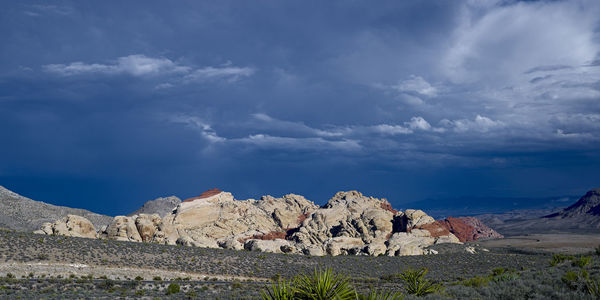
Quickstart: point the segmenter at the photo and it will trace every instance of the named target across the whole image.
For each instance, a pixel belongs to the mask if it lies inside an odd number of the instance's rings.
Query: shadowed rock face
[[[166,215],[171,213],[174,208],[182,202],[178,197],[172,196],[167,197],[163,197],[148,201],[140,208],[129,215],[130,216],[144,214],[157,214],[162,217]]]
[[[561,211],[557,213],[545,216],[549,218],[553,217],[568,218],[574,218],[578,217],[591,215],[596,216],[600,216],[600,187],[589,191],[574,204]]]
[[[453,218],[446,225],[446,220],[437,222],[421,210],[409,209],[403,212],[393,209],[387,200],[365,196],[357,191],[339,192],[321,208],[300,195],[289,194],[279,198],[264,196],[259,199],[235,200],[232,194],[214,189],[180,203],[162,218],[157,214],[143,214],[128,216],[118,216],[98,234],[100,238],[141,242],[152,242],[181,245],[281,253],[295,253],[311,255],[387,255],[391,256],[433,254],[427,247],[442,243],[461,243],[452,230],[462,234],[462,240],[472,240],[478,237],[475,227]]]

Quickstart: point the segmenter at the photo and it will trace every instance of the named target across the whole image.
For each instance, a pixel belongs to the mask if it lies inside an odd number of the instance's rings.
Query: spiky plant
[[[398,292],[394,293],[391,291],[380,291],[375,289],[371,289],[367,295],[360,295],[359,294],[358,299],[363,300],[400,300],[404,299],[404,295]]]
[[[412,268],[408,268],[402,272],[399,276],[403,281],[407,293],[418,296],[422,296],[433,293],[437,292],[441,289],[440,285],[432,282],[424,278],[428,271],[428,270],[424,268],[417,270]]]
[[[299,299],[322,300],[336,299],[339,300],[348,300],[357,298],[356,293],[352,285],[348,276],[334,273],[332,269],[328,268],[315,270],[313,274],[303,274],[296,277],[295,285],[296,291],[295,297]]]
[[[265,290],[261,291],[261,296],[263,300],[290,300],[294,299],[295,289],[291,282],[287,282],[285,279],[281,279],[276,282],[272,282],[270,287],[266,288]]]
[[[591,279],[586,282],[586,285],[588,293],[597,299],[600,299],[600,281],[595,280]]]

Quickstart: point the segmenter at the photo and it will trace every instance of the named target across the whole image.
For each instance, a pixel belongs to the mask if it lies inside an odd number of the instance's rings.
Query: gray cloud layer
[[[316,10],[306,3],[181,3],[167,7],[157,2],[120,4],[110,9],[99,3],[92,8],[70,1],[49,5],[33,2],[8,5],[0,15],[0,32],[6,41],[0,47],[0,112],[2,116],[0,138],[14,141],[15,147],[1,149],[0,176],[36,176],[47,173],[81,177],[80,170],[93,169],[104,179],[110,168],[121,170],[122,180],[132,180],[138,169],[150,168],[139,181],[161,182],[154,174],[173,167],[174,178],[198,178],[221,186],[237,177],[243,194],[266,190],[273,182],[294,181],[300,190],[309,189],[315,176],[346,169],[315,192],[325,194],[351,183],[372,190],[383,189],[394,195],[428,196],[424,188],[440,174],[456,172],[466,179],[464,185],[440,183],[439,188],[460,194],[469,189],[469,180],[490,179],[478,192],[487,193],[497,182],[526,174],[565,174],[546,181],[532,179],[526,193],[544,191],[576,173],[579,177],[560,193],[589,185],[589,171],[600,164],[600,12],[598,1],[464,1],[383,1],[375,5],[365,2],[315,2]],[[193,185],[173,181],[154,185],[158,188],[193,190]],[[523,185],[505,181],[502,193],[516,193]],[[289,174],[248,180],[257,168],[269,174]],[[382,188],[379,182],[391,183]]]

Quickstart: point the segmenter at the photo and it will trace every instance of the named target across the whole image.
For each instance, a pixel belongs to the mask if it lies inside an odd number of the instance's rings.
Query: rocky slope
[[[194,246],[280,253],[295,253],[311,255],[380,255],[397,256],[436,253],[426,247],[444,243],[461,243],[454,234],[465,235],[455,228],[448,229],[420,210],[395,211],[387,200],[364,196],[357,191],[339,192],[321,208],[300,195],[289,194],[279,198],[264,195],[261,199],[235,200],[232,194],[214,189],[193,198],[184,200],[162,217],[158,214],[142,214],[115,217],[109,225],[100,228],[96,237],[117,240]],[[53,223],[46,223],[38,233],[59,234],[93,237],[84,221],[71,216]],[[489,232],[479,234],[473,225],[465,225],[470,240],[482,237]],[[78,234],[82,228],[87,231]]]
[[[46,222],[52,222],[58,219],[65,217],[70,214],[84,217],[93,223],[97,228],[105,224],[110,223],[113,217],[97,214],[86,210],[53,205],[42,202],[29,199],[0,186],[0,227],[21,231],[32,231],[38,229]]]
[[[556,213],[546,216],[546,218],[559,218],[563,219],[576,218],[586,216],[600,216],[600,187],[589,191],[574,204]]]

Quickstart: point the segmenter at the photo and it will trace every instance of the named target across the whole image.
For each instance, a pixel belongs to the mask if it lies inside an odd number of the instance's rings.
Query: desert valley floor
[[[445,244],[434,246],[441,254],[395,257],[345,256],[327,256],[319,257],[153,244],[43,235],[3,230],[0,233],[0,298],[12,299],[97,298],[126,298],[143,297],[151,299],[160,298],[223,299],[259,298],[261,290],[276,278],[292,278],[299,273],[311,273],[315,268],[330,267],[337,272],[348,274],[359,292],[365,292],[371,288],[403,291],[403,287],[397,275],[408,267],[429,269],[427,278],[443,284],[444,290],[440,293],[428,295],[426,299],[520,298],[537,299],[593,299],[578,282],[567,282],[564,278],[568,272],[575,272],[579,276],[584,273],[591,278],[600,275],[600,259],[594,252],[594,245],[600,244],[600,236],[563,234],[510,237],[506,239],[467,243],[463,245]],[[575,255],[554,265],[549,264],[556,250]],[[167,295],[167,285],[175,282],[182,288],[179,293]],[[581,254],[591,257],[591,262],[581,267],[575,265]],[[562,242],[553,245],[549,240]]]

